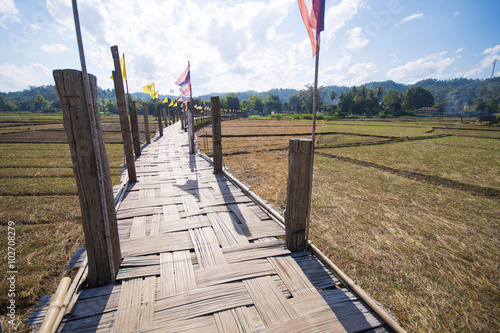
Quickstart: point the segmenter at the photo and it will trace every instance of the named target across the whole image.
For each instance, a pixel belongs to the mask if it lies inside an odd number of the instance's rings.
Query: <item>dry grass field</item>
[[[459,123],[455,121],[409,120],[402,121],[339,121],[318,123],[316,132],[331,133],[318,136],[315,160],[312,207],[311,238],[336,264],[399,319],[403,327],[411,332],[500,332],[500,160],[500,128]],[[0,273],[0,322],[5,329],[8,283],[6,279],[8,221],[16,222],[16,300],[19,332],[27,331],[23,324],[42,296],[53,294],[60,279],[69,273],[63,270],[76,249],[84,244],[80,220],[80,211],[69,151],[60,115],[0,114],[0,220],[2,269]],[[252,190],[280,210],[285,206],[288,140],[293,137],[307,137],[311,130],[311,121],[284,121],[261,119],[224,121],[222,126],[224,162],[232,174],[250,186]],[[113,183],[119,183],[123,152],[117,116],[104,116],[102,120]],[[210,156],[210,126],[197,131],[199,149]],[[155,128],[155,122],[150,117],[150,128]]]
[[[9,285],[7,278],[8,221],[14,221],[16,249],[15,262],[17,271],[16,278],[16,320],[18,332],[28,331],[24,323],[42,297],[53,294],[61,278],[71,273],[63,270],[77,249],[84,245],[80,210],[69,148],[63,126],[61,114],[50,115],[46,114],[0,114],[0,208],[0,254],[2,262],[0,273],[0,323],[4,330],[10,327],[6,322],[6,309],[9,299],[8,295]],[[124,155],[118,116],[103,116],[101,120],[110,166],[113,185],[119,184]],[[156,124],[150,116],[150,130],[154,133]],[[140,130],[143,131],[142,116],[139,116]],[[146,139],[141,131],[141,140]]]
[[[311,225],[311,238],[325,254],[371,295],[398,318],[404,328],[411,332],[500,332],[500,160],[500,128],[466,124],[454,121],[337,121],[319,123],[318,131],[337,134],[319,135],[315,159]],[[281,210],[285,207],[287,158],[286,141],[297,133],[310,132],[311,121],[241,120],[222,122],[222,143],[225,164],[231,173],[250,186],[253,191]],[[291,134],[287,136],[258,137],[261,133]],[[202,150],[207,141],[202,137],[197,141]],[[204,128],[197,133],[211,133],[211,128]],[[238,138],[233,135],[246,133]]]

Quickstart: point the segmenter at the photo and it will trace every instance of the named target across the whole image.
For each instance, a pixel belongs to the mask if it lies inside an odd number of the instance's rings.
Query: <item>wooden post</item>
[[[168,127],[169,126],[167,116],[166,110],[164,107],[162,110],[163,118],[165,125],[165,127]]]
[[[135,183],[137,180],[136,175],[135,164],[130,133],[130,128],[127,113],[127,106],[126,102],[120,63],[118,50],[118,46],[112,46],[111,51],[114,63],[115,69],[113,72],[113,77],[117,102],[117,107],[118,109],[123,141],[124,149],[126,160],[128,175],[130,183]]]
[[[134,148],[135,158],[139,157],[141,154],[141,149],[139,133],[139,128],[137,112],[136,103],[137,102],[133,101],[131,102],[130,103],[130,118],[132,130],[132,136]]]
[[[194,118],[193,113],[194,115],[194,107],[193,100],[192,97],[188,103],[188,109],[187,118],[188,126],[189,144],[189,148],[190,154],[194,154],[195,152],[194,137],[194,124],[193,122]]]
[[[143,109],[144,123],[146,140],[147,144],[150,144],[151,142],[149,127],[147,104],[145,101],[143,104]]]
[[[163,135],[163,129],[160,110],[160,105],[158,104],[156,104],[156,109],[158,125],[159,132],[161,138]]]
[[[222,156],[221,133],[221,117],[219,97],[215,96],[211,98],[212,122],[212,130],[213,152],[213,169],[214,174],[222,174]]]
[[[306,233],[310,179],[310,163],[312,151],[312,139],[299,139],[295,138],[289,141],[288,171],[287,190],[287,201],[285,213],[285,239],[286,245],[290,251],[295,252],[305,251],[306,247]]]
[[[121,262],[121,254],[112,186],[109,164],[103,139],[98,107],[97,90],[97,81],[94,75],[89,75],[91,102],[87,103],[83,88],[82,72],[74,70],[55,70],[53,73],[63,113],[63,123],[68,139],[81,209],[83,228],[87,252],[89,272],[87,283],[92,287],[113,283]],[[97,143],[94,144],[92,134],[92,124],[90,112],[93,112],[96,122]],[[98,163],[101,164],[102,179],[99,179]],[[99,147],[99,153],[96,157],[95,146]],[[92,104],[88,112],[87,104]],[[102,192],[100,188],[100,182],[104,188]]]

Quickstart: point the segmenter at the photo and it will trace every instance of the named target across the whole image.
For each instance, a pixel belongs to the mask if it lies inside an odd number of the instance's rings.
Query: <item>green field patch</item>
[[[3,208],[0,211],[0,225],[6,225],[8,221],[14,221],[18,224],[34,224],[47,223],[77,219],[81,217],[79,201],[77,195],[62,195],[58,196],[0,196],[0,206]]]
[[[445,128],[435,128],[433,133],[438,134],[450,134],[458,136],[476,137],[480,137],[493,138],[500,139],[500,128],[494,129],[475,129],[471,128],[467,129]]]
[[[0,152],[13,151],[33,150],[34,151],[38,150],[63,151],[67,151],[69,154],[69,146],[66,141],[65,143],[5,143],[0,146]]]
[[[58,158],[46,157],[44,156],[51,155],[44,152],[42,152],[44,157],[35,157],[31,158],[27,157],[23,157],[6,159],[0,159],[0,167],[4,168],[23,167],[29,168],[30,167],[41,168],[39,167],[54,168],[65,168],[72,167],[72,162],[70,156]]]
[[[59,178],[55,177],[53,178],[2,178],[1,181],[2,185],[0,188],[0,195],[13,196],[23,196],[58,195],[77,195],[76,183],[74,178],[67,177]]]
[[[335,121],[333,122],[327,122],[323,128],[322,132],[335,132],[352,134],[369,135],[391,137],[413,137],[427,135],[427,132],[432,131],[432,126],[414,123],[411,123],[371,122],[361,122]]]
[[[10,131],[8,130],[17,131],[21,131],[19,130],[28,131],[32,131],[53,130],[60,130],[64,131],[64,128],[62,122],[61,123],[41,124],[31,124],[20,126],[2,127],[1,130],[4,131]]]
[[[41,167],[39,168],[0,168],[0,179],[5,178],[15,178],[24,177],[28,178],[57,177],[73,177],[74,175],[72,167],[64,168],[47,168]]]
[[[500,329],[498,318],[491,320],[496,312],[490,305],[497,303],[499,277],[498,273],[500,228],[500,207],[497,200],[469,194],[461,191],[412,180],[378,170],[317,155],[315,162],[310,236],[315,244],[366,291],[378,300],[408,328],[425,327],[429,332],[448,331],[459,331],[468,326],[470,331],[489,331]],[[467,312],[467,318],[459,314]],[[448,312],[451,307],[457,312]]]
[[[344,134],[335,134],[323,135],[319,132],[316,144],[317,146],[321,146],[326,145],[326,146],[335,145],[339,145],[357,143],[375,142],[386,141],[390,139],[376,138],[368,136],[364,136]]]
[[[500,163],[500,154],[490,151],[494,146],[493,140],[468,138],[462,142],[456,137],[443,137],[443,138],[395,143],[387,145],[324,149],[322,151],[333,155],[344,156],[359,160],[378,164],[398,169],[421,173],[433,176],[437,176],[469,184],[500,189],[500,171],[498,167]],[[490,148],[488,149],[477,149],[479,148]]]
[[[21,132],[17,132],[0,135],[0,143],[49,143],[53,142],[60,143],[67,143],[67,137],[65,131],[60,130],[58,131],[37,131]]]

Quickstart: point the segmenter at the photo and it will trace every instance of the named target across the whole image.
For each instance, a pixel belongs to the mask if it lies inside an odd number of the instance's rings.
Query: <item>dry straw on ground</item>
[[[359,147],[321,149],[317,151],[351,159],[338,159],[326,156],[316,156],[315,161],[311,225],[311,238],[337,265],[397,317],[409,332],[438,332],[453,331],[476,332],[496,332],[500,330],[500,265],[500,207],[497,192],[492,195],[471,194],[458,188],[447,187],[409,178],[405,173],[392,173],[369,165],[378,165],[431,175],[500,190],[500,151],[498,147],[500,129],[455,123],[377,122],[330,122],[323,127],[323,131],[347,133],[318,137],[319,143],[339,144],[359,142]],[[287,150],[273,150],[281,147],[286,137],[270,137],[261,148],[254,148],[254,137],[222,138],[225,163],[241,181],[250,185],[253,191],[274,205],[283,208],[287,174]],[[239,132],[252,133],[253,120],[245,122],[223,122],[222,134]],[[296,126],[310,126],[310,122],[282,122],[271,131],[276,134],[282,129],[288,133]],[[435,127],[441,127],[440,131],[455,136],[411,142],[409,138],[436,134]],[[384,143],[381,136],[405,139],[399,143]],[[379,145],[367,145],[372,142],[385,144]],[[261,134],[263,129],[259,127],[257,134]]]

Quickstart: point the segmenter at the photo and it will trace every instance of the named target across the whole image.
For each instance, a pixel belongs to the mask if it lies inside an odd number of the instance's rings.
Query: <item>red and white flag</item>
[[[316,54],[317,46],[319,44],[320,36],[320,32],[324,30],[324,20],[325,4],[325,0],[298,0],[298,3],[302,18],[307,29],[312,47],[313,53],[313,58]]]
[[[180,87],[180,89],[181,95],[185,96],[190,97],[191,86],[190,82],[189,84],[184,85]]]
[[[186,69],[181,75],[175,82],[176,85],[181,85],[179,86],[185,85],[190,83],[190,64],[188,61],[188,65]]]

